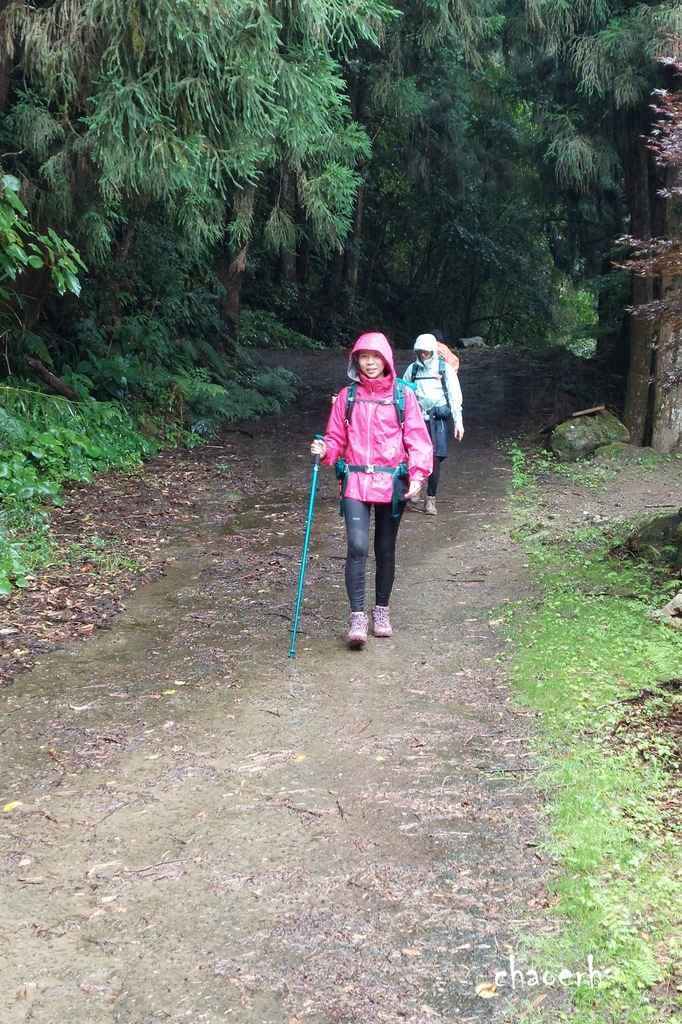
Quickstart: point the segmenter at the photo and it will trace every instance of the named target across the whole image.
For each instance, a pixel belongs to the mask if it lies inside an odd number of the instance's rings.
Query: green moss
[[[649,1024],[682,1020],[681,966],[682,896],[681,830],[677,815],[671,814],[682,768],[682,740],[674,728],[682,718],[682,692],[665,681],[682,678],[682,635],[648,618],[650,609],[665,604],[680,581],[663,581],[655,566],[615,548],[613,523],[554,536],[527,548],[541,588],[542,599],[508,609],[509,635],[514,652],[510,676],[520,704],[537,714],[536,753],[541,769],[537,781],[545,799],[549,825],[542,852],[556,863],[548,913],[555,927],[525,937],[517,954],[525,961],[557,974],[563,968],[582,971],[589,955],[603,977],[598,987],[565,988],[569,1003],[559,1017],[577,1024]],[[556,1021],[556,1010],[529,1007],[524,1021]],[[521,535],[523,508],[515,510]]]

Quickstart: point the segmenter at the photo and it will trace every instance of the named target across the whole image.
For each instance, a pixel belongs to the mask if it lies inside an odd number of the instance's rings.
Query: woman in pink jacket
[[[414,393],[409,387],[396,386],[396,373],[390,344],[384,334],[372,332],[360,336],[351,352],[348,375],[355,384],[343,389],[333,405],[324,438],[312,441],[311,454],[320,456],[322,464],[331,466],[342,458],[346,461],[336,472],[342,476],[342,513],[345,517],[348,541],[345,580],[351,611],[347,643],[354,648],[367,642],[368,617],[365,612],[366,564],[368,555],[371,505],[375,508],[376,603],[372,609],[373,631],[376,637],[390,637],[389,600],[395,577],[395,551],[399,525],[408,499],[416,497],[433,468],[432,444]],[[348,417],[349,390],[352,398]]]

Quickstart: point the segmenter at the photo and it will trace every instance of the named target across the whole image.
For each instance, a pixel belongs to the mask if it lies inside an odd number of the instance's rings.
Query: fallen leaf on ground
[[[3,811],[6,812],[12,811],[14,809],[23,805],[23,801],[15,801],[7,803],[3,808]]]
[[[497,995],[499,986],[495,983],[483,983],[476,986],[475,993],[479,998],[488,999],[493,998]]]

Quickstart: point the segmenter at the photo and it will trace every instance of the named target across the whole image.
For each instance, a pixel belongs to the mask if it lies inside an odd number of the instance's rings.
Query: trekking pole
[[[317,480],[319,469],[319,456],[315,455],[314,460],[306,527],[303,546],[298,592],[293,623],[292,639],[289,657],[295,658],[295,646],[299,615],[301,606],[308,549]],[[322,435],[317,434],[315,439],[323,439]]]

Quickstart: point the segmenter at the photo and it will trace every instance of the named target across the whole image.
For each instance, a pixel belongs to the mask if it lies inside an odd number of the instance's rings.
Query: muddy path
[[[4,692],[0,727],[2,786],[1,844],[0,1019],[5,1024],[136,1024],[234,1021],[249,1024],[492,1021],[514,1019],[519,992],[483,1001],[474,989],[504,969],[520,935],[543,925],[547,868],[536,848],[538,805],[526,740],[534,722],[516,710],[505,685],[505,637],[494,619],[500,606],[530,591],[522,551],[510,542],[505,498],[510,471],[495,443],[528,411],[512,379],[492,398],[485,358],[462,366],[467,438],[444,466],[436,519],[408,512],[401,528],[397,585],[392,600],[393,640],[371,640],[362,653],[345,650],[344,535],[331,471],[320,475],[296,659],[288,657],[311,465],[306,443],[324,424],[329,392],[343,384],[343,359],[331,353],[316,359],[310,388],[287,420],[269,418],[238,440],[238,458],[251,455],[263,485],[257,494],[234,501],[233,446],[215,447],[215,472],[189,519],[166,537],[167,575],[137,592],[109,631],[47,655]],[[289,364],[298,370],[311,356],[290,356]]]

